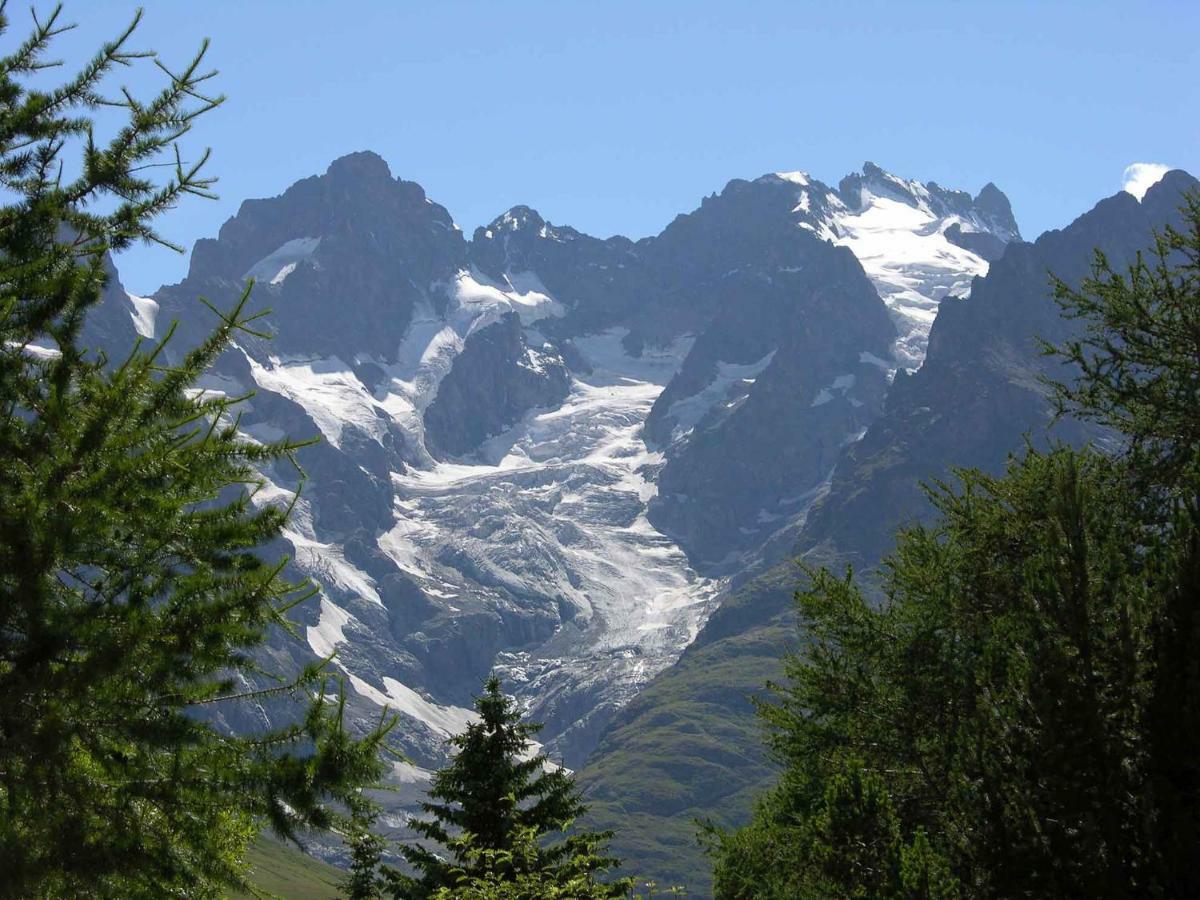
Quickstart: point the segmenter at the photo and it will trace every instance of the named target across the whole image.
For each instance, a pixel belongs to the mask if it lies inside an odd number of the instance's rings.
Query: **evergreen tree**
[[[351,863],[349,873],[342,886],[346,900],[377,900],[381,895],[383,880],[379,873],[380,859],[386,842],[372,831],[378,818],[374,808],[364,808],[366,801],[353,813],[344,840],[350,849]]]
[[[289,510],[256,496],[264,467],[291,463],[300,443],[254,444],[237,435],[237,399],[197,391],[196,381],[235,335],[255,328],[243,301],[215,318],[212,337],[169,364],[163,347],[132,346],[125,358],[111,361],[80,346],[81,325],[104,289],[106,255],[139,240],[164,243],[153,221],[186,195],[210,196],[212,181],[203,174],[207,153],[188,165],[178,142],[221,99],[205,94],[204,48],[178,72],[128,47],[136,20],[61,86],[41,90],[50,45],[65,29],[55,8],[0,63],[0,497],[0,896],[208,897],[242,883],[242,852],[264,823],[293,838],[299,829],[329,829],[363,784],[376,778],[384,725],[359,742],[344,729],[341,701],[326,694],[324,665],[312,665],[290,681],[260,670],[254,654],[271,628],[289,629],[286,612],[313,593],[310,586],[285,577],[285,560],[267,558],[261,548],[279,536]],[[295,725],[234,737],[213,725],[212,710],[289,692],[301,703]],[[154,63],[165,74],[163,90],[146,100],[105,86],[115,67]],[[101,105],[118,110],[124,121],[104,141],[92,116]],[[9,33],[1,5],[0,34]]]
[[[1126,436],[1125,451],[1112,456],[1063,448],[1013,459],[1002,478],[963,470],[954,488],[939,484],[929,491],[940,521],[903,531],[883,571],[883,603],[865,596],[852,577],[810,570],[811,583],[798,594],[804,650],[790,658],[775,702],[761,706],[772,751],[785,769],[778,785],[759,802],[752,824],[731,834],[712,829],[717,897],[920,896],[1199,896],[1200,885],[1200,668],[1194,651],[1200,636],[1200,437],[1194,403],[1200,384],[1200,204],[1192,197],[1186,210],[1188,230],[1160,236],[1151,264],[1139,259],[1127,274],[1117,274],[1099,257],[1093,275],[1076,290],[1057,283],[1059,302],[1087,325],[1083,338],[1056,350],[1082,374],[1076,383],[1054,387],[1061,409],[1119,430]]]
[[[421,805],[428,817],[410,823],[417,833],[441,849],[415,844],[401,848],[405,859],[418,871],[416,877],[390,873],[395,898],[428,898],[441,889],[451,890],[473,879],[508,882],[530,879],[552,882],[582,879],[591,884],[594,876],[616,865],[616,860],[602,854],[608,834],[573,832],[555,842],[549,839],[555,832],[565,832],[586,809],[568,772],[551,764],[544,755],[529,753],[533,737],[542,726],[522,721],[514,702],[502,693],[499,679],[493,675],[474,704],[479,717],[451,742],[456,751],[450,764],[435,774],[429,792],[431,800]],[[589,887],[596,896],[623,896],[627,883]]]

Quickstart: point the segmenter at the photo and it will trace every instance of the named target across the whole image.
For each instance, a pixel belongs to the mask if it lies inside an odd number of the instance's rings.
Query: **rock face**
[[[106,283],[100,302],[90,310],[84,321],[81,336],[81,345],[105,351],[108,355],[110,363],[115,365],[121,363],[139,336],[149,333],[157,313],[157,305],[150,299],[132,296],[125,289],[111,258],[105,257],[104,264]]]
[[[646,423],[646,435],[664,450],[666,460],[658,480],[659,493],[650,507],[650,521],[676,538],[703,567],[718,570],[778,528],[777,523],[796,513],[829,476],[840,449],[857,438],[881,408],[887,380],[886,356],[896,330],[853,254],[796,229],[799,246],[789,263],[771,271],[732,275],[722,287],[739,300],[717,306],[711,325],[701,334],[678,373],[657,400]]]
[[[620,712],[703,633],[713,611],[733,634],[742,612],[762,604],[735,600],[748,572],[786,553],[860,437],[885,413],[892,374],[920,365],[934,312],[946,296],[962,294],[1018,232],[1003,195],[989,186],[976,197],[899,179],[869,165],[834,189],[797,172],[733,181],[653,237],[597,239],[516,206],[465,240],[448,213],[372,154],[359,152],[271,199],[247,201],[214,239],[197,243],[187,279],[143,300],[117,291],[97,314],[97,343],[125,346],[134,331],[160,339],[173,318],[182,325],[167,356],[201,339],[213,322],[194,298],[229,307],[253,277],[252,309],[270,308],[271,341],[246,335],[218,361],[204,388],[252,395],[241,422],[250,439],[321,436],[301,457],[307,478],[284,540],[297,571],[317,581],[321,595],[298,613],[308,648],[277,640],[269,649],[278,665],[296,666],[331,653],[348,682],[350,715],[370,723],[384,704],[404,716],[398,739],[415,765],[397,768],[390,803],[409,809],[446,751],[444,740],[468,721],[471,695],[493,669],[545,727],[542,740],[569,766],[580,767]],[[300,483],[295,472],[270,470],[262,502],[283,502]]]
[[[1062,318],[1050,291],[1049,271],[1075,284],[1086,275],[1096,247],[1116,266],[1124,265],[1151,243],[1153,230],[1179,224],[1183,194],[1200,186],[1189,174],[1170,172],[1139,201],[1125,192],[1107,199],[1062,230],[1046,233],[1033,243],[1012,243],[984,277],[975,279],[968,299],[942,302],[932,328],[924,363],[913,375],[898,371],[881,411],[860,440],[842,449],[828,488],[804,520],[778,533],[730,583],[704,627],[676,664],[650,683],[613,721],[579,777],[593,804],[593,825],[621,828],[613,850],[635,869],[663,883],[681,883],[703,895],[707,871],[688,823],[700,816],[728,825],[746,819],[752,797],[769,783],[773,773],[763,759],[748,697],[781,675],[781,653],[797,643],[791,597],[801,575],[789,558],[798,554],[810,562],[840,567],[850,562],[867,577],[891,547],[896,526],[929,515],[919,483],[945,477],[955,465],[999,472],[1009,454],[1021,451],[1025,439],[1105,442],[1110,437],[1068,420],[1047,431],[1052,416],[1039,376],[1070,377],[1058,364],[1042,355],[1036,338],[1060,343],[1079,326]]]
[[[570,391],[570,376],[561,356],[551,343],[543,342],[537,349],[528,345],[517,313],[507,312],[500,320],[473,333],[464,343],[449,372],[440,382],[436,396],[424,413],[425,444],[435,457],[461,456],[479,448],[486,439],[499,434],[516,423],[533,408],[557,408]]]
[[[237,215],[224,224],[217,240],[201,239],[193,249],[189,273],[180,290],[164,289],[160,302],[173,302],[176,313],[190,311],[199,285],[239,290],[250,276],[256,280],[255,302],[276,311],[269,323],[276,331],[275,352],[351,359],[360,354],[393,361],[420,302],[428,299],[428,285],[449,278],[466,266],[467,244],[445,209],[429,201],[419,185],[392,177],[386,163],[374,153],[356,153],[335,161],[324,175],[301,180],[276,199],[244,201]],[[195,315],[180,316],[184,324],[195,320]]]

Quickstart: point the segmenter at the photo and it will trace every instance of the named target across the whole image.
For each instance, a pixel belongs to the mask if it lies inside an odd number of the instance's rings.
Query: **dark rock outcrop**
[[[486,439],[506,430],[533,408],[558,406],[570,389],[570,376],[560,354],[547,342],[536,348],[529,345],[517,314],[510,312],[494,323],[478,330],[469,336],[449,373],[441,382],[436,397],[424,414],[426,446],[436,457],[464,455],[477,449]]]
[[[681,370],[658,399],[647,421],[647,435],[666,448],[667,460],[658,478],[659,492],[649,511],[652,523],[678,539],[695,562],[713,566],[732,553],[754,546],[828,477],[844,445],[854,440],[881,410],[887,374],[872,361],[885,357],[896,332],[883,304],[853,255],[794,228],[800,246],[796,255],[770,274],[752,271],[728,280],[741,301],[720,305],[710,327],[698,339]]]

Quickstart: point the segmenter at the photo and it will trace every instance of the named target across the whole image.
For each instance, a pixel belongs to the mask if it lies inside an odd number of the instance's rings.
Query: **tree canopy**
[[[955,483],[930,487],[937,523],[903,530],[883,570],[884,601],[872,603],[853,578],[813,569],[798,596],[803,649],[787,660],[785,681],[761,708],[772,751],[784,768],[778,785],[760,800],[751,824],[733,833],[710,829],[718,897],[825,897],[1197,896],[1200,888],[1200,668],[1194,652],[1200,637],[1200,440],[1195,410],[1200,381],[1200,202],[1191,197],[1185,210],[1188,229],[1161,234],[1153,251],[1120,274],[1098,255],[1092,276],[1077,288],[1054,282],[1064,314],[1082,320],[1083,337],[1051,350],[1076,367],[1079,379],[1052,388],[1061,412],[1097,421],[1125,437],[1117,454],[1061,447],[1014,457],[1001,477],[960,470]]]

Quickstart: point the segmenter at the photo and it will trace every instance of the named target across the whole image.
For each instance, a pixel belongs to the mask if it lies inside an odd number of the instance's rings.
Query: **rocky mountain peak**
[[[215,239],[197,244],[189,280],[146,299],[119,297],[122,326],[162,305],[160,320],[193,320],[197,293],[224,307],[255,277],[254,303],[271,307],[275,341],[242,341],[213,374],[213,389],[256,392],[243,423],[254,439],[321,434],[324,440],[304,457],[309,483],[291,540],[298,569],[321,584],[321,598],[305,611],[304,632],[313,653],[337,652],[355,718],[373,719],[384,704],[405,712],[405,750],[424,768],[441,762],[445,736],[460,725],[480,676],[497,668],[546,727],[547,747],[580,765],[613,714],[691,642],[728,578],[763,548],[802,527],[813,501],[829,488],[834,465],[883,412],[894,369],[920,365],[929,323],[943,297],[964,294],[989,263],[979,242],[992,221],[1016,233],[1006,198],[990,184],[978,196],[895,177],[870,162],[835,189],[800,171],[733,180],[653,237],[599,239],[549,222],[534,208],[516,205],[465,240],[447,212],[370,151],[346,155],[273,198],[246,201]]]
[[[1197,179],[1185,170],[1179,169],[1172,169],[1167,172],[1145,192],[1140,202],[1145,206],[1148,202],[1153,206],[1171,205],[1176,209],[1179,204],[1179,196],[1195,190]]]
[[[381,156],[365,150],[333,160],[324,174],[302,179],[276,197],[246,200],[221,228],[216,239],[199,239],[193,250],[188,277],[183,284],[160,291],[160,301],[182,312],[198,293],[216,299],[234,295],[252,277],[256,283],[252,302],[276,309],[271,321],[277,332],[270,352],[331,354],[349,360],[360,354],[392,360],[417,306],[425,302],[438,307],[446,298],[436,285],[449,283],[467,264],[467,244],[446,209],[428,199],[420,185],[394,177]]]
[[[851,173],[840,180],[838,187],[838,196],[851,211],[861,210],[868,201],[863,192],[866,188],[872,195],[890,197],[911,206],[917,206],[920,202],[914,191],[917,182],[909,182],[892,175],[874,163],[865,161],[860,172]]]
[[[546,221],[536,210],[524,205],[518,205],[511,208],[491,222],[485,230],[495,235],[525,231],[538,232],[547,225]]]
[[[974,205],[980,212],[989,217],[998,225],[1007,230],[1019,240],[1019,230],[1008,198],[993,182],[987,182],[974,199]]]
[[[464,254],[463,241],[446,209],[429,201],[420,185],[392,177],[388,164],[375,153],[364,151],[346,155],[332,162],[323,175],[304,178],[274,198],[244,200],[237,213],[222,226],[217,239],[199,239],[193,251],[188,277],[241,280],[255,264],[291,240],[322,240],[326,246],[338,240],[355,241],[377,249],[421,242],[446,244],[448,249],[457,243],[459,256]]]
[[[933,180],[925,183],[901,178],[868,161],[863,164],[861,172],[849,174],[839,181],[838,196],[851,212],[861,212],[869,206],[872,198],[882,198],[899,202],[913,208],[926,211],[939,218],[956,217],[962,219],[967,230],[987,232],[1003,242],[1020,239],[1019,230],[1007,197],[991,182],[987,183],[974,198],[964,190],[945,188]]]
[[[328,167],[326,173],[330,178],[368,182],[377,182],[381,180],[392,180],[392,173],[386,161],[374,151],[365,150],[351,153],[335,159]]]

